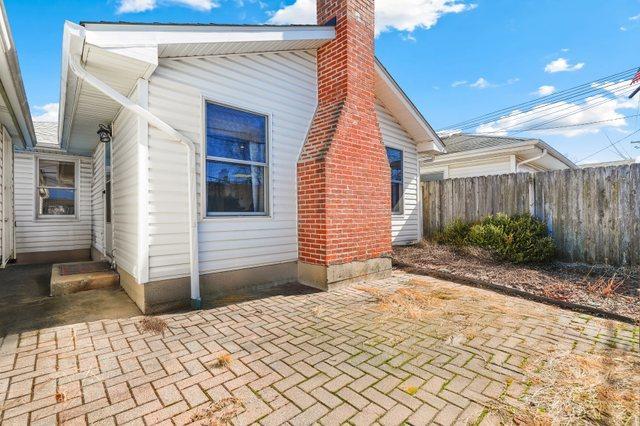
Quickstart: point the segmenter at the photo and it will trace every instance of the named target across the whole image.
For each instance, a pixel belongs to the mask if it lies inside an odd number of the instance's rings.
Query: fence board
[[[566,260],[594,263],[607,263],[617,265],[640,265],[640,164],[615,167],[578,169],[527,174],[526,173],[454,179],[422,183],[424,236],[431,237],[457,218],[471,222],[499,212],[514,214],[531,212],[545,222],[558,247],[560,255]]]

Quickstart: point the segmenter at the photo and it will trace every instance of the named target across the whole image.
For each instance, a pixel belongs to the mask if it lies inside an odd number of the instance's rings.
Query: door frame
[[[113,259],[113,198],[112,194],[113,190],[113,161],[112,150],[113,140],[107,144],[105,144],[103,156],[104,178],[104,186],[103,197],[104,213],[103,217],[104,253],[108,258]],[[109,191],[107,191],[107,174],[109,175]],[[109,209],[110,222],[107,222],[107,213]],[[109,165],[107,166],[107,155],[109,159]],[[107,204],[107,198],[109,198],[109,202]],[[108,166],[109,169],[107,173],[107,168]]]

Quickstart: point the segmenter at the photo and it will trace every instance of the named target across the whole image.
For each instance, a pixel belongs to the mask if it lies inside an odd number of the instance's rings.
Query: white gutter
[[[197,221],[196,202],[196,185],[195,146],[193,142],[146,109],[124,96],[90,73],[81,65],[80,55],[72,55],[69,61],[69,67],[76,76],[118,103],[124,108],[145,119],[150,124],[187,148],[189,177],[187,190],[189,194],[188,209],[190,220],[189,232],[190,248],[190,255],[191,301],[194,308],[199,309],[201,305],[199,278]]]
[[[517,173],[520,167],[521,166],[543,158],[544,157],[548,154],[548,151],[545,147],[540,155],[523,161],[519,163],[516,163],[516,170],[515,170]]]

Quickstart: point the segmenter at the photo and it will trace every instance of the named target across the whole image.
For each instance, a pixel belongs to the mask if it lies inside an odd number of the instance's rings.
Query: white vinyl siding
[[[398,149],[403,152],[403,214],[392,214],[392,243],[397,245],[411,243],[420,239],[420,205],[418,197],[419,193],[419,176],[416,144],[383,104],[378,100],[376,104],[378,119],[384,145],[388,147]]]
[[[105,152],[105,144],[99,143],[94,151],[92,160],[93,164],[93,174],[91,200],[92,200],[92,246],[103,254],[105,254],[104,241],[105,236],[104,215],[104,202],[105,176],[104,160]]]
[[[298,51],[199,58],[161,61],[149,84],[149,107],[151,111],[197,144],[197,178],[199,213],[199,264],[201,273],[206,273],[280,263],[297,260],[297,225],[296,162],[317,104],[315,53]],[[219,217],[202,219],[202,147],[204,124],[203,113],[204,99],[270,115],[270,144],[268,217]],[[189,257],[187,207],[187,172],[184,146],[169,140],[156,130],[150,129],[149,164],[149,280],[155,280],[189,275]]]
[[[452,164],[449,165],[449,169],[448,178],[459,178],[480,176],[506,174],[513,172],[511,156],[504,156],[502,157],[497,157],[487,160],[472,160],[464,163]]]
[[[122,109],[114,121],[113,129],[111,172],[112,222],[113,232],[113,254],[116,264],[135,278],[139,278],[139,227],[138,212],[140,201],[139,195],[138,168],[138,128],[140,119],[135,113]],[[130,98],[136,99],[137,91]]]
[[[91,157],[79,157],[57,154],[47,154],[15,152],[15,195],[16,235],[16,250],[18,254],[23,253],[88,249],[91,244],[91,205],[92,161]],[[79,165],[78,180],[76,184],[76,213],[74,217],[55,217],[37,218],[36,184],[36,156],[43,158],[61,161],[78,161]]]

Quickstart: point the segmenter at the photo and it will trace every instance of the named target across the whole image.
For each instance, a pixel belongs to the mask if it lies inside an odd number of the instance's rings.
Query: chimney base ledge
[[[327,291],[333,290],[366,280],[387,278],[391,276],[392,266],[390,258],[375,258],[362,261],[357,261],[341,264],[325,265],[311,264],[300,261],[298,263],[298,283],[322,290]]]

